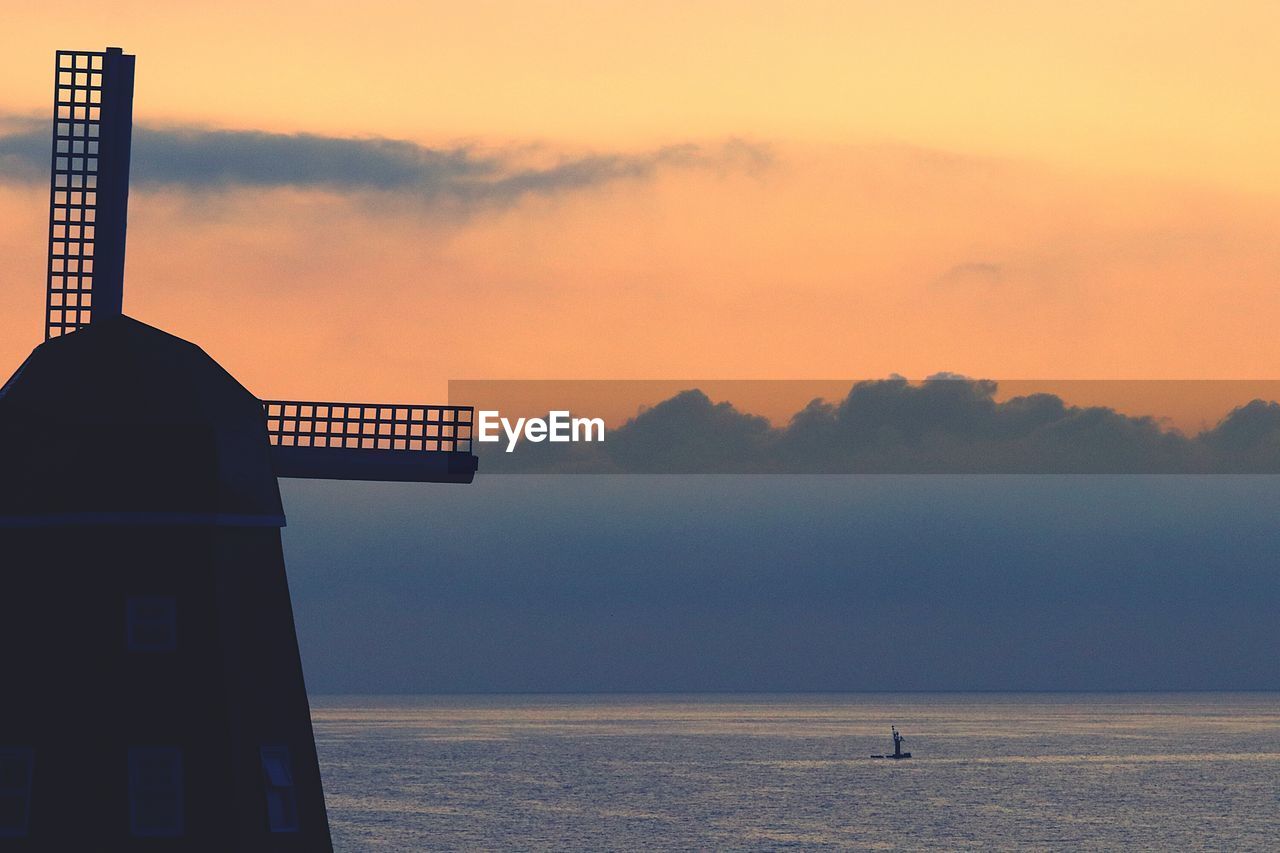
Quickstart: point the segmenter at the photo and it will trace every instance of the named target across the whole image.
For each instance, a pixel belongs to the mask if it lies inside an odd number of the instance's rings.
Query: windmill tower
[[[134,57],[112,47],[103,52],[57,51],[45,338],[0,391],[0,746],[0,849],[327,850],[331,844],[278,531],[285,524],[277,477],[468,483],[475,474],[469,407],[259,400],[196,346],[123,315],[122,300]]]

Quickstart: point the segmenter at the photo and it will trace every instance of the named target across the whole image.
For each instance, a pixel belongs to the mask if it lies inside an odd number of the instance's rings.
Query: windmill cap
[[[104,319],[74,333],[48,341],[36,348],[5,388],[0,399],[0,465],[8,474],[0,484],[0,515],[111,513],[165,514],[240,520],[253,524],[283,523],[283,514],[260,402],[199,347],[123,315]]]

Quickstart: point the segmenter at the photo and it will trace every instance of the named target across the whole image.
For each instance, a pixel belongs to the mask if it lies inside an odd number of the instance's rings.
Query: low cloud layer
[[[1037,394],[996,401],[997,383],[941,375],[916,384],[897,378],[856,383],[838,403],[815,399],[781,428],[692,388],[646,410],[609,433],[603,444],[522,444],[511,454],[495,444],[478,444],[484,472],[657,473],[855,473],[874,474],[977,473],[1098,474],[1280,473],[1280,403],[1255,400],[1234,409],[1215,427],[1192,437],[1164,429],[1155,418],[1128,416],[1107,407],[1077,407],[1052,394]]]
[[[1280,500],[1271,478],[1234,477],[482,477],[460,488],[294,480],[281,483],[290,524],[283,532],[308,686],[319,692],[998,690],[1274,690],[1280,688],[1280,658],[1275,653],[1275,614],[1280,606],[1280,574],[1275,571],[1275,522]]]
[[[402,140],[168,127],[138,126],[134,128],[131,179],[139,187],[175,187],[195,191],[287,187],[345,192],[377,192],[407,195],[429,203],[503,206],[527,196],[585,190],[622,180],[647,180],[663,169],[755,170],[769,164],[772,154],[763,146],[735,139],[715,146],[679,144],[642,152],[529,157],[528,153],[467,146],[433,148]],[[10,182],[38,182],[48,180],[50,135],[47,123],[10,119],[0,126],[0,179]]]

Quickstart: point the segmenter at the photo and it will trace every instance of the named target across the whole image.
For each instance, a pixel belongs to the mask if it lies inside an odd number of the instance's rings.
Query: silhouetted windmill
[[[278,529],[284,524],[277,477],[470,483],[477,468],[471,445],[471,408],[257,400],[198,347],[124,316],[122,306],[134,57],[110,47],[104,52],[57,51],[45,340],[0,390],[0,676],[0,841],[21,836],[24,850],[126,849],[132,836],[168,836],[163,849],[313,851],[331,846]]]

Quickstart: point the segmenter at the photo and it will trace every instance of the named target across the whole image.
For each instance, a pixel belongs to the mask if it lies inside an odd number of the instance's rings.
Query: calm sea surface
[[[340,850],[547,849],[616,850],[715,849],[1280,850],[1280,694],[901,694],[815,696],[315,697],[313,713],[334,841]],[[901,762],[869,760],[868,754],[890,751],[889,724],[899,725],[915,758]]]

